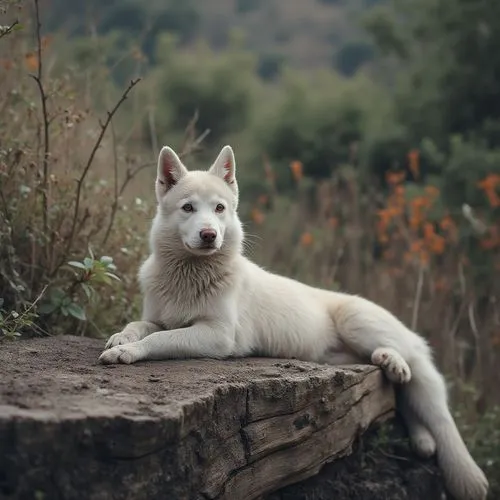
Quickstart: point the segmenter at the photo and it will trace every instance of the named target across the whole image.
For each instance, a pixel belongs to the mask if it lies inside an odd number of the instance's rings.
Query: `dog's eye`
[[[193,212],[193,207],[191,203],[187,203],[182,206],[182,210],[186,212]]]
[[[225,208],[224,205],[223,205],[219,203],[220,204],[217,204],[216,208],[216,212],[221,213],[223,212]]]

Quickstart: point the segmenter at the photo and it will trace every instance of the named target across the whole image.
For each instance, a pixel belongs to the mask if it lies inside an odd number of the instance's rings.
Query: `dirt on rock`
[[[143,362],[131,365],[101,365],[97,360],[104,347],[104,341],[71,336],[48,338],[16,342],[10,345],[0,345],[0,405],[11,405],[28,409],[73,408],[82,407],[87,413],[100,404],[110,405],[109,395],[116,396],[117,413],[123,410],[120,400],[124,400],[128,412],[135,402],[139,405],[142,400],[170,405],[174,402],[200,398],[218,385],[245,383],[252,379],[302,376],[306,373],[320,370],[315,364],[296,361],[274,360],[271,364],[268,359],[250,358],[226,360],[222,363],[215,360],[170,360],[166,362]],[[145,407],[140,409],[147,412],[149,408]]]

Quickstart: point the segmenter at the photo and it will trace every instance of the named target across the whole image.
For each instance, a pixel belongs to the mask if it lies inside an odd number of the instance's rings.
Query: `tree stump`
[[[394,415],[394,390],[379,369],[372,366],[335,367],[293,360],[254,358],[227,360],[180,360],[104,366],[96,363],[103,346],[103,341],[68,336],[0,344],[0,499],[69,500],[151,499],[244,500],[261,499],[272,494],[288,498],[286,486],[316,475],[324,465],[350,454],[357,438],[373,423]],[[297,498],[324,498],[306,495]]]

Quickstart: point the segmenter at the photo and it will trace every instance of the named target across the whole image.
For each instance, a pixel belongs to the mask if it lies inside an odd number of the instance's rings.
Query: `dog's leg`
[[[232,353],[234,342],[234,329],[226,327],[219,324],[198,323],[192,326],[168,331],[158,331],[147,336],[139,341],[113,347],[103,352],[99,358],[100,362],[106,364],[122,363],[129,364],[142,360],[156,360],[180,358],[197,358],[201,357],[224,358]]]
[[[404,404],[400,405],[400,409],[407,426],[411,444],[416,454],[423,458],[428,458],[434,455],[436,451],[436,441],[428,429],[417,416],[414,412],[408,410]]]
[[[121,332],[114,334],[109,338],[105,346],[106,350],[115,346],[127,344],[138,341],[155,332],[161,330],[161,327],[154,323],[147,321],[137,321],[127,324],[126,326]]]
[[[431,351],[424,339],[409,329],[389,312],[373,303],[357,297],[341,298],[334,296],[331,305],[330,313],[338,335],[345,345],[354,352],[382,368],[391,381],[398,383],[400,409],[407,422],[414,447],[424,454],[430,454],[436,445],[437,459],[442,471],[449,492],[458,500],[484,500],[487,494],[488,482],[484,474],[472,458],[458,430],[448,407],[447,391],[444,379],[433,362]]]

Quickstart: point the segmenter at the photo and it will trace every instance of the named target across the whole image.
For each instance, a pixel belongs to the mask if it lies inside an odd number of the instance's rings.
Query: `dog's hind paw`
[[[119,345],[106,350],[100,355],[99,362],[103,364],[117,364],[121,363],[126,364],[131,364],[143,359],[142,347],[136,343],[129,343],[131,344]]]
[[[417,455],[423,458],[429,458],[436,453],[436,442],[434,438],[430,432],[424,426],[420,425],[409,427],[410,441],[413,448]]]
[[[408,383],[411,379],[411,371],[409,366],[402,356],[395,350],[391,348],[378,348],[372,353],[371,360],[373,364],[382,368],[387,377],[391,382],[401,384]]]

